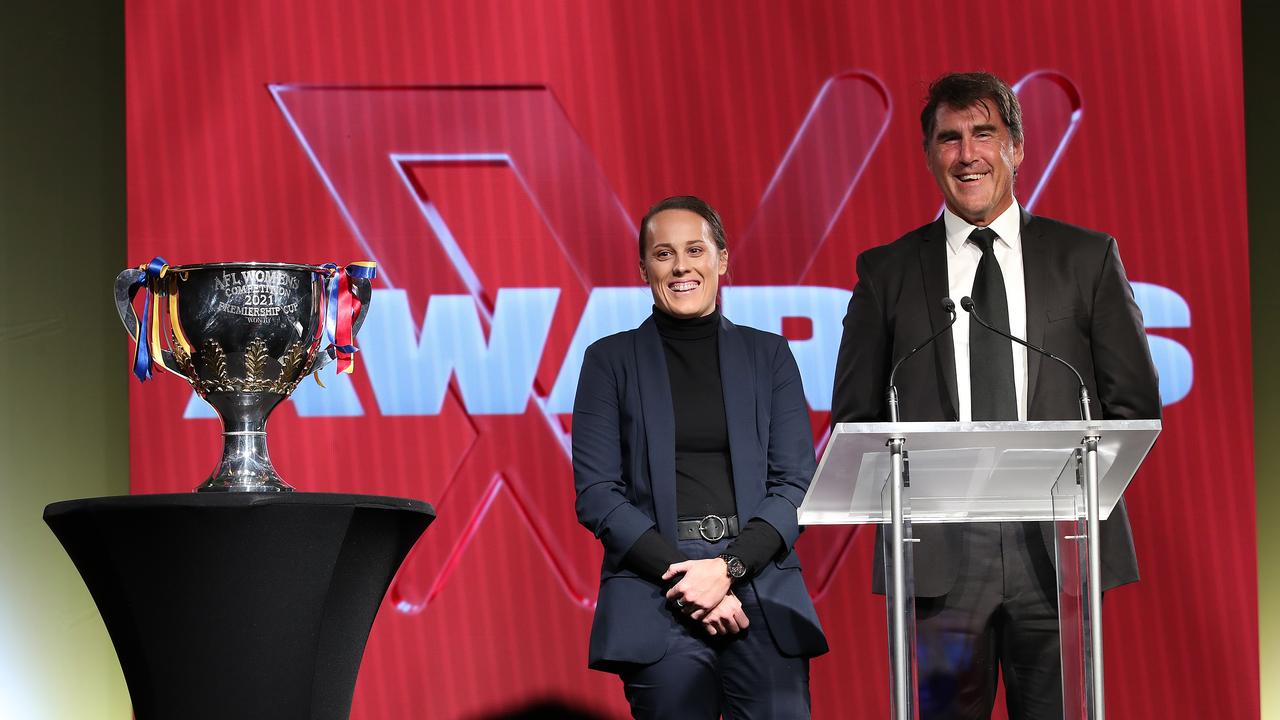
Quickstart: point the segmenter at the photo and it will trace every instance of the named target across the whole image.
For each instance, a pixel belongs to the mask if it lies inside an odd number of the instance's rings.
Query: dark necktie
[[[971,320],[969,330],[969,353],[971,412],[972,420],[1018,420],[1011,341],[994,333]],[[1002,271],[993,251],[993,245],[998,236],[991,228],[978,228],[971,233],[969,240],[982,250],[982,256],[976,271],[971,297],[980,316],[991,325],[1005,332],[1010,332],[1009,309]]]

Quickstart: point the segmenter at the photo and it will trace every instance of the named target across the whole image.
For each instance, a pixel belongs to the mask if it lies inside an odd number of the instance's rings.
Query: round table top
[[[332,506],[377,508],[408,511],[434,516],[436,511],[430,504],[422,500],[385,496],[333,493],[291,492],[261,493],[241,492],[187,493],[123,495],[69,500],[52,503],[45,508],[44,518],[55,517],[86,510],[189,508],[218,509],[278,505]]]

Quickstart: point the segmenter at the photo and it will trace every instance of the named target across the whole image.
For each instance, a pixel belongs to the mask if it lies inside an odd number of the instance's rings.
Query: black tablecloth
[[[312,493],[206,493],[112,497],[53,503],[43,516],[73,560],[93,595],[117,650],[138,720],[347,719],[360,662],[377,609],[402,560],[435,515],[429,504],[419,501],[385,497]]]

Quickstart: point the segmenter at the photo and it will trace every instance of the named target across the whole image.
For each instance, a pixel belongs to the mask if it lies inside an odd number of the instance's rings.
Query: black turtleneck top
[[[673,317],[654,307],[653,316],[663,343],[674,414],[677,516],[681,520],[696,520],[710,514],[726,517],[737,514],[718,350],[719,309],[704,317],[686,319]],[[724,551],[740,558],[748,568],[748,577],[754,577],[784,546],[775,528],[757,517],[748,523]],[[624,559],[625,564],[642,576],[659,583],[668,565],[688,559],[655,529],[651,529],[636,541]]]

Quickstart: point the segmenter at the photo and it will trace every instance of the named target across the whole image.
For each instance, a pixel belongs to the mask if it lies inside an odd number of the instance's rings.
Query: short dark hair
[[[706,202],[698,197],[687,195],[667,197],[651,207],[640,222],[638,232],[638,241],[639,255],[642,261],[645,255],[647,228],[649,222],[655,215],[668,210],[686,210],[697,214],[703,218],[711,229],[714,242],[717,248],[722,251],[726,250],[726,236],[721,219],[717,211]]]
[[[920,116],[924,146],[927,151],[936,127],[937,107],[944,105],[956,110],[969,108],[984,100],[990,101],[995,107],[1015,143],[1023,143],[1022,111],[1017,96],[1009,85],[997,76],[984,72],[946,74],[934,81],[929,87],[927,102]]]

